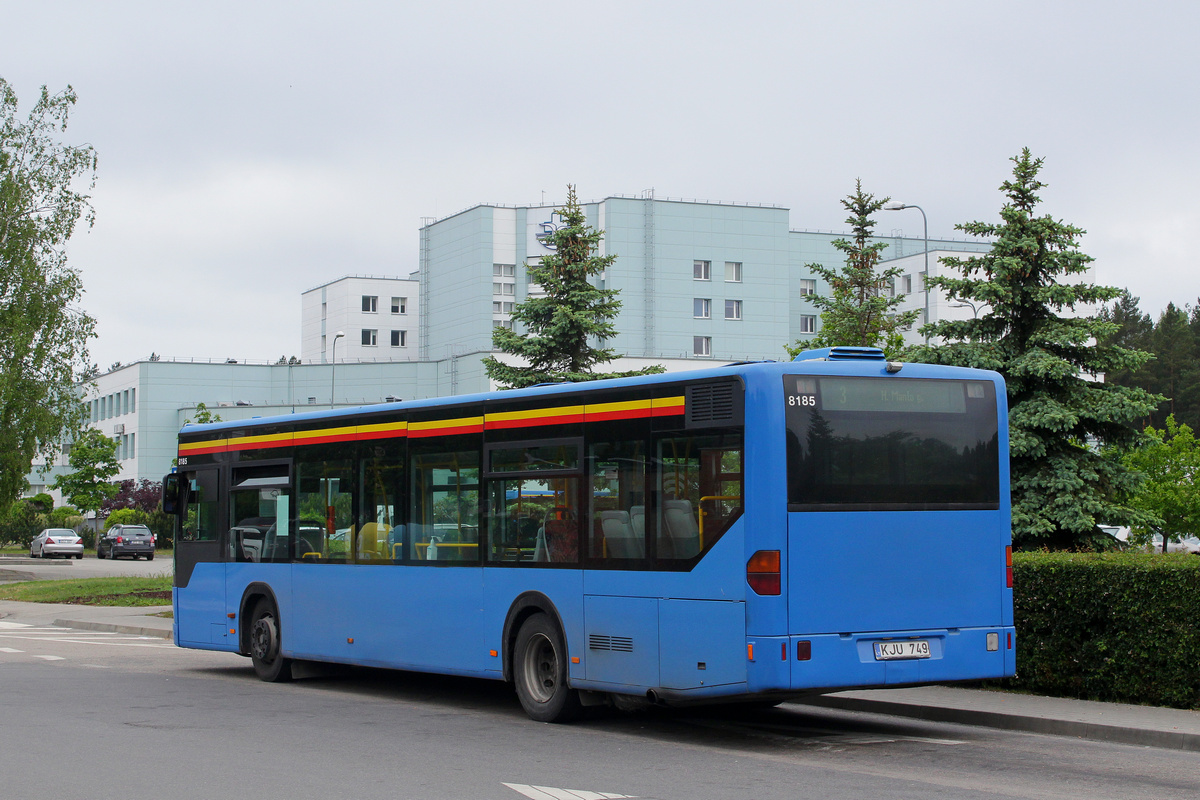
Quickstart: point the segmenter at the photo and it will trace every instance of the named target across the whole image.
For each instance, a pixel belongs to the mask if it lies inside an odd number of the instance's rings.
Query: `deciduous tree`
[[[65,129],[76,95],[70,87],[52,96],[43,88],[27,119],[18,119],[17,96],[9,84],[0,77],[0,501],[11,501],[25,488],[25,479],[36,457],[52,462],[66,434],[81,425],[83,411],[77,387],[89,369],[87,345],[93,335],[94,320],[77,307],[84,291],[79,273],[67,264],[66,246],[80,220],[90,227],[93,219],[88,193],[94,184],[96,157],[92,147],[63,144],[56,139]]]
[[[994,240],[990,252],[975,257],[942,259],[951,272],[958,271],[964,277],[934,276],[928,283],[954,297],[982,302],[987,310],[975,319],[938,321],[923,327],[921,332],[942,338],[944,345],[914,347],[906,357],[912,360],[997,370],[1005,377],[1008,393],[1014,542],[1019,546],[1061,548],[1091,544],[1098,523],[1137,524],[1145,516],[1121,501],[1135,490],[1139,478],[1118,459],[1104,457],[1095,444],[1130,445],[1139,435],[1131,423],[1147,414],[1161,398],[1139,388],[1105,384],[1093,376],[1120,370],[1137,371],[1150,354],[1108,342],[1116,326],[1085,312],[1118,296],[1118,289],[1078,281],[1092,259],[1078,249],[1081,229],[1037,212],[1042,184],[1037,177],[1043,163],[1026,149],[1014,161],[1013,177],[1000,186],[1005,198],[998,223],[972,222],[956,226],[960,231]]]
[[[1131,536],[1135,543],[1147,544],[1155,533],[1162,535],[1162,548],[1165,553],[1169,542],[1200,531],[1200,446],[1188,424],[1177,424],[1173,415],[1167,417],[1164,429],[1147,428],[1145,433],[1149,439],[1140,446],[1129,450],[1123,458],[1126,466],[1143,474],[1146,480],[1133,495],[1130,504],[1146,513],[1146,517],[1132,527]]]
[[[487,375],[503,387],[520,388],[546,382],[583,381],[657,373],[664,369],[656,366],[627,372],[595,373],[593,369],[614,359],[618,355],[614,349],[601,346],[604,341],[616,334],[614,321],[621,307],[617,290],[596,288],[591,281],[615,261],[614,255],[599,256],[595,254],[603,234],[587,225],[585,215],[577,200],[574,187],[569,184],[567,204],[557,212],[563,224],[548,238],[554,252],[528,268],[531,279],[544,290],[546,296],[529,298],[515,307],[511,318],[527,327],[527,334],[499,327],[493,331],[493,346],[499,351],[516,356],[522,363],[511,365],[490,356],[483,360]]]
[[[874,216],[890,198],[877,199],[869,193],[864,193],[858,179],[855,192],[840,202],[850,214],[846,221],[851,227],[853,238],[833,240],[832,245],[845,255],[845,265],[837,270],[815,263],[806,266],[830,284],[830,296],[816,295],[809,299],[821,310],[822,328],[813,339],[799,341],[785,348],[793,357],[803,350],[816,347],[850,346],[881,347],[889,357],[896,357],[903,348],[902,332],[908,329],[921,313],[916,310],[901,312],[897,309],[904,300],[890,289],[903,268],[896,267],[880,270],[879,263],[886,244],[873,241]]]
[[[89,427],[80,432],[70,449],[68,460],[71,472],[59,475],[55,480],[53,486],[61,491],[71,504],[84,512],[100,510],[104,502],[117,494],[117,486],[110,481],[121,470],[116,455],[117,443],[96,429]]]

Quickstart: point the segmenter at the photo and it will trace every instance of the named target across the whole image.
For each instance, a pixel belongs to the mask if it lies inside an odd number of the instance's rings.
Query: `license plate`
[[[895,660],[931,658],[930,646],[928,640],[916,640],[874,642],[874,654],[876,660]]]

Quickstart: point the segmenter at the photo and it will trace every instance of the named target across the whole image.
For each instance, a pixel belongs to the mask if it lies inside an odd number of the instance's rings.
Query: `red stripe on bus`
[[[489,430],[530,427],[576,423],[584,421],[584,413],[561,415],[548,417],[496,420],[488,420],[485,427]]]

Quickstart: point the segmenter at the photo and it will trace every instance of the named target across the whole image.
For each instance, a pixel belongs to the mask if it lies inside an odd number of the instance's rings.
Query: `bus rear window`
[[[790,510],[881,510],[994,509],[999,507],[999,451],[995,386],[989,381],[846,377],[821,377],[785,375],[788,466],[788,501]]]

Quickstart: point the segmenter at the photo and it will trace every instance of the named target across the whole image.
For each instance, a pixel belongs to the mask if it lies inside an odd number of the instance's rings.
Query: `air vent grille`
[[[595,650],[625,652],[633,652],[633,640],[629,637],[603,635],[601,634],[591,634],[589,637],[589,650]]]
[[[730,382],[689,386],[686,390],[686,424],[690,427],[701,427],[714,424],[737,423],[741,421],[740,385]]]

